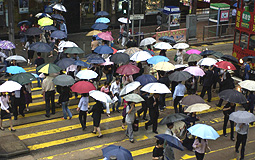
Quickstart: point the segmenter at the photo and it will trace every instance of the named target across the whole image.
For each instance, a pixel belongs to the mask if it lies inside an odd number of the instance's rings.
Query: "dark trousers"
[[[14,98],[13,113],[14,117],[17,117],[18,115],[18,113],[22,115],[23,116],[24,116],[24,112],[23,112],[25,108],[25,102],[21,102],[26,100],[24,99],[18,98]],[[19,108],[19,113],[18,110],[18,106]]]
[[[161,94],[159,100],[160,104],[159,102],[159,107],[162,111],[164,108],[165,105],[166,107],[165,98],[166,94]]]
[[[202,153],[198,153],[196,150],[195,153],[197,160],[203,160],[204,159],[204,155],[206,154]]]
[[[182,113],[183,112],[182,108],[182,104],[181,106],[179,102],[180,102],[180,100],[184,97],[182,96],[176,96],[176,98],[174,100],[174,105],[175,113],[178,113],[178,109],[177,106],[179,103],[179,113]]]
[[[46,91],[45,94],[46,110],[46,115],[49,116],[50,116],[50,102],[52,107],[51,109],[53,115],[54,113],[55,115],[55,91]]]
[[[152,130],[153,132],[157,131],[158,117],[159,116],[150,116],[150,120],[146,123],[144,124],[148,126],[153,125]]]
[[[87,111],[81,111],[80,109],[79,114],[79,120],[83,129],[87,128],[86,127],[86,121],[87,115]]]
[[[241,153],[241,157],[239,158],[243,159],[244,157],[245,147],[247,138],[247,134],[242,135],[242,134],[237,133],[237,139],[235,147],[235,148],[237,152],[241,143],[242,143]]]
[[[140,115],[143,111],[143,118],[146,118],[147,110],[147,106],[145,101],[143,101],[142,104],[142,108],[137,111],[138,115]]]
[[[229,115],[225,115],[224,118],[223,131],[223,135],[227,134],[226,133],[227,124],[229,120]],[[230,120],[231,132],[231,136],[230,137],[231,139],[234,138],[234,122]]]
[[[221,107],[222,103],[223,103],[223,99],[220,99],[217,105],[217,106]]]
[[[208,97],[208,101],[211,101],[211,86],[203,86],[200,96],[201,98],[202,96],[202,99],[207,91]]]

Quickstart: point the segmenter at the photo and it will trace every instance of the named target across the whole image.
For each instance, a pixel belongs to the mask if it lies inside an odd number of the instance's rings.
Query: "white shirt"
[[[186,92],[186,88],[185,85],[184,85],[180,83],[175,87],[174,95],[173,93],[173,99],[177,98],[175,97],[178,96],[184,96],[185,92]]]
[[[20,90],[16,90],[15,93],[15,98],[20,98]]]
[[[81,97],[80,102],[79,100],[78,109],[79,107],[81,111],[88,111],[88,109],[89,97]]]
[[[237,13],[236,9],[233,9],[232,12],[232,16],[236,16],[236,11]]]
[[[117,85],[116,81],[112,83],[111,86],[110,90],[113,94],[120,93],[120,81],[118,85]]]
[[[249,124],[243,124],[241,128],[240,127],[242,123],[237,123],[236,128],[237,133],[238,133],[242,135],[248,134]]]
[[[66,68],[66,75],[69,71],[74,72],[77,70],[77,65],[70,65],[70,66]]]
[[[9,106],[8,104],[9,100],[8,95],[5,96],[7,97],[1,96],[0,99],[1,109],[4,110],[8,110]]]

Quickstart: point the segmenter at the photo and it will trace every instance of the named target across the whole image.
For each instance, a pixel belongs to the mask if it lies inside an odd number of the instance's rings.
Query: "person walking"
[[[140,91],[140,94],[141,96],[145,101],[140,102],[142,103],[142,105],[141,110],[140,108],[137,112],[137,116],[140,117],[140,115],[143,111],[143,120],[147,121],[149,119],[146,119],[147,109],[148,111],[147,103],[146,102],[148,98],[149,94],[146,92]]]
[[[24,47],[26,48],[28,57],[28,65],[32,65],[33,61],[34,53],[36,51],[31,50],[30,45],[34,43],[33,39],[31,38],[29,38]]]
[[[226,130],[228,121],[230,121],[231,129],[231,134],[230,138],[233,142],[234,140],[234,122],[230,120],[229,119],[229,115],[234,112],[235,112],[235,110],[236,104],[234,103],[229,102],[224,106],[223,110],[224,118],[223,130],[223,134],[226,138],[227,137]]]
[[[59,26],[60,26],[60,30],[64,32],[64,34],[65,32],[67,36],[68,32],[67,34],[67,29],[66,25],[63,20],[61,20]]]
[[[241,155],[240,160],[243,160],[244,158],[245,147],[247,139],[247,136],[249,128],[249,124],[245,123],[237,123],[236,127],[237,135],[237,140],[235,145],[235,149],[236,153],[239,153],[239,148],[241,143],[242,144],[241,151]]]
[[[182,49],[178,49],[180,50],[177,50],[176,57],[177,55],[177,59],[176,64],[183,64],[183,55],[186,54],[186,50]]]
[[[120,79],[117,77],[115,81],[115,82],[112,83],[110,89],[110,91],[112,95],[112,97],[115,97],[119,100],[117,100],[118,102],[116,107],[116,111],[120,113],[119,108],[121,104],[121,97],[119,96],[120,90]],[[113,113],[115,110],[115,104],[114,102],[112,107]]]
[[[196,138],[193,144],[194,145],[192,145],[195,151],[195,153],[197,160],[203,160],[204,158],[204,156],[207,148],[209,151],[211,150],[208,145],[208,141],[205,139],[203,139],[199,137]]]
[[[196,94],[197,90],[197,77],[193,76],[191,78],[186,81],[185,80],[185,85],[187,89],[187,94],[192,95],[192,94]]]
[[[175,113],[178,113],[178,109],[177,106],[179,103],[179,113],[183,113],[182,106],[180,103],[180,100],[183,98],[186,91],[186,89],[185,85],[184,85],[180,82],[182,81],[178,82],[178,84],[175,88],[173,96],[174,104]]]
[[[23,85],[20,90],[13,91],[15,92],[13,93],[15,98],[14,99],[14,103],[13,110],[14,120],[17,120],[18,112],[18,106],[19,108],[19,114],[21,114],[24,118],[25,116],[24,112],[25,106],[25,94],[24,96],[25,91],[25,87]]]
[[[244,73],[242,81],[243,80],[249,80],[250,78],[250,71],[251,73],[250,63],[253,61],[249,58],[248,58],[247,62],[244,63],[242,67],[243,69],[244,67]]]
[[[169,88],[170,86],[170,81],[166,74],[165,73],[161,76],[159,76],[160,78],[159,77],[158,82],[164,84]],[[164,111],[165,107],[166,109],[166,105],[165,98],[166,94],[160,94],[160,99],[159,97],[160,104],[159,105],[160,111]]]
[[[51,110],[53,115],[54,113],[55,115],[55,86],[53,82],[54,77],[52,77],[47,74],[45,74],[46,78],[43,80],[42,85],[42,91],[43,99],[45,100],[46,106],[46,113],[45,115],[48,119],[50,116],[50,102],[52,107]]]
[[[60,97],[59,102],[61,103],[63,114],[63,118],[61,119],[67,119],[67,113],[69,117],[69,120],[73,119],[72,118],[72,114],[68,107],[69,99],[71,96],[71,92],[70,87],[65,86],[61,86],[59,91],[58,92],[60,93]]]
[[[86,122],[87,116],[89,105],[88,106],[89,102],[89,98],[87,93],[83,93],[78,105],[77,111],[79,112],[79,120],[81,124],[82,128],[82,130],[86,130],[84,129],[88,127],[86,127]]]
[[[127,126],[126,135],[128,136],[131,143],[134,143],[133,128],[133,126],[132,126],[135,120],[135,114],[136,112],[135,107],[135,103],[133,102],[128,102],[128,104],[126,108],[126,115],[125,119]]]
[[[248,95],[247,102],[249,107],[245,110],[250,111],[250,113],[253,113],[254,110],[255,96],[253,93],[253,91],[250,91],[250,94]]]
[[[35,60],[35,66],[36,68],[41,65],[45,63],[45,62],[44,58],[41,57],[41,53],[39,52],[37,52],[37,58]],[[37,79],[38,85],[38,87],[41,87],[41,83],[43,82],[43,78],[38,77]],[[39,73],[37,68],[36,71],[36,73],[39,77]]]
[[[100,134],[96,137],[100,138],[104,136],[101,133],[100,127],[101,115],[102,114],[104,113],[103,109],[103,105],[102,102],[101,102],[97,100],[95,100],[96,104],[87,112],[89,113],[93,112],[92,115],[93,121],[94,131],[93,129],[92,133],[96,134],[97,131]]]
[[[29,111],[29,107],[28,109],[30,103],[32,103],[32,89],[31,91],[32,87],[32,83],[27,83],[29,84],[25,84],[25,90],[24,95],[25,93],[25,98],[26,110]]]
[[[164,140],[157,140],[156,143],[156,145],[153,150],[152,160],[160,160],[164,159],[164,154],[163,156],[164,152]]]
[[[202,96],[202,99],[207,91],[208,97],[208,102],[211,102],[211,88],[213,81],[213,73],[209,68],[208,66],[203,67],[205,68],[205,74],[203,78],[203,86],[200,96],[201,98]]]
[[[8,95],[7,95],[3,92],[2,94],[1,92],[0,101],[1,107],[0,105],[1,111],[0,127],[0,130],[4,131],[5,129],[2,125],[3,118],[4,119],[9,119],[10,127],[12,132],[16,131],[13,127],[11,116],[10,108],[8,104],[9,103],[9,99]]]
[[[112,94],[110,92],[110,90],[109,83],[107,82],[105,82],[103,87],[102,87],[100,91],[106,93],[108,95]],[[104,103],[104,105],[106,108],[106,113],[109,118],[110,116],[110,109],[109,105],[111,104],[108,103]]]
[[[94,50],[95,48],[99,46],[99,43],[96,39],[96,37],[92,37],[91,46],[91,53],[95,53]]]

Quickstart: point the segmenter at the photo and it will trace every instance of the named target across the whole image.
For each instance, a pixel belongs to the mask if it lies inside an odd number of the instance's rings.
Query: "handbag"
[[[135,130],[135,132],[139,130],[139,120],[137,119],[135,119],[132,125],[133,129],[134,132]]]

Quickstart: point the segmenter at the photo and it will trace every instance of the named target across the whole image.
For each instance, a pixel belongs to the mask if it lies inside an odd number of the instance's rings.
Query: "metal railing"
[[[229,38],[234,36],[234,33],[235,23],[230,23],[228,24],[213,25],[205,26],[203,28],[203,41],[215,39],[222,38]]]

